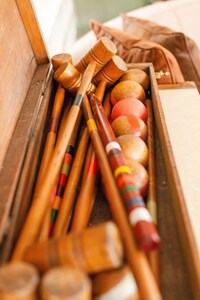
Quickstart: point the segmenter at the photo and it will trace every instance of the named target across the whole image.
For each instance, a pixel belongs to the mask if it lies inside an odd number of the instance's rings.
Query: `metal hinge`
[[[155,72],[155,77],[158,79],[163,77],[164,76],[170,76],[170,72],[166,71],[168,72],[163,72],[162,70],[158,72]]]

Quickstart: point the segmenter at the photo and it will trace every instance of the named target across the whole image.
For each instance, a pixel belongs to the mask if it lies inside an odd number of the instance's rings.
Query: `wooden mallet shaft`
[[[34,243],[37,237],[47,208],[49,203],[49,199],[52,191],[52,186],[54,185],[60,169],[66,149],[73,131],[77,118],[79,114],[80,108],[84,94],[85,94],[93,76],[93,73],[95,68],[95,64],[90,64],[87,68],[82,78],[82,81],[75,99],[68,115],[66,124],[62,135],[59,140],[59,142],[54,150],[48,169],[44,177],[43,183],[40,189],[38,190],[37,197],[33,202],[28,214],[23,228],[13,253],[12,261],[21,260],[26,250],[30,245]]]
[[[97,178],[98,165],[94,149],[86,156],[90,155],[89,161],[90,161],[87,172],[87,176],[82,184],[80,192],[77,200],[75,209],[72,221],[71,230],[78,230],[84,228],[87,224],[93,207],[94,199],[96,194],[95,189],[96,178]],[[98,85],[97,89],[95,93],[100,96],[100,101],[102,101],[106,87],[111,85],[121,77],[127,70],[127,65],[119,56],[115,55],[97,74],[93,79],[93,82]],[[107,114],[109,117],[109,108],[106,102],[106,106],[108,109]],[[94,147],[91,145],[92,149]]]
[[[97,157],[107,197],[113,217],[120,231],[121,235],[124,245],[126,255],[130,266],[132,270],[136,280],[141,297],[144,300],[158,300],[162,299],[161,295],[153,275],[151,271],[146,257],[143,251],[139,250],[134,239],[129,221],[128,220],[124,205],[119,192],[116,185],[108,160],[106,153],[97,129],[97,126],[93,117],[89,102],[85,95],[82,107],[85,119],[86,119],[89,130],[90,135]]]
[[[60,84],[57,89],[56,94],[54,99],[54,103],[52,113],[50,124],[49,132],[48,132],[45,144],[42,158],[35,188],[34,197],[37,193],[37,191],[41,183],[46,170],[52,155],[54,149],[57,132],[60,116],[64,101],[65,97],[65,90]],[[54,72],[63,64],[68,62],[72,63],[72,58],[70,54],[59,54],[57,55],[52,57],[52,60],[51,60],[53,67]]]

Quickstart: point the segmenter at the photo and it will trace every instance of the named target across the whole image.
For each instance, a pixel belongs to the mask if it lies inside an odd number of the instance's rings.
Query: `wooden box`
[[[30,1],[19,0],[3,1],[0,8],[1,22],[1,32],[0,37],[1,41],[0,54],[0,71],[1,75],[0,94],[1,99],[0,104],[0,127],[1,131],[0,144],[0,163],[1,167],[0,176],[1,189],[0,202],[0,242],[5,245],[1,253],[7,259],[17,236],[22,225],[29,206],[33,186],[38,165],[38,161],[44,136],[48,109],[52,91],[52,76],[50,76],[50,65],[48,56],[34,12]],[[2,242],[6,239],[6,243]]]
[[[0,254],[1,262],[7,261],[18,237],[29,208],[47,130],[50,111],[55,88],[53,83],[48,56],[30,0],[11,0],[2,2],[0,10],[1,21],[0,38],[0,72],[1,76],[0,87],[0,128],[1,132],[0,143],[0,163],[1,167],[0,174]],[[160,256],[161,291],[164,299],[178,299],[185,300],[192,299],[192,287],[197,300],[200,291],[198,278],[200,269],[196,266],[197,258],[192,258],[192,269],[185,265],[185,259],[179,239],[178,228],[176,224],[176,217],[180,228],[182,223],[182,212],[175,217],[170,189],[173,193],[174,181],[170,180],[170,188],[169,190],[166,170],[171,169],[165,165],[159,140],[160,136],[165,159],[167,164],[171,164],[165,152],[166,137],[163,133],[163,119],[159,95],[154,70],[151,64],[129,65],[130,68],[138,67],[143,69],[149,74],[151,81],[151,94],[154,107],[159,136],[156,129],[156,161],[158,216],[158,226],[162,241]],[[91,223],[94,224],[110,218],[110,212],[106,201],[102,201],[102,194],[99,190],[91,218]],[[193,273],[193,266],[197,267]],[[103,210],[104,214],[98,214]],[[192,248],[188,254],[192,254]],[[187,232],[187,236],[191,233]]]

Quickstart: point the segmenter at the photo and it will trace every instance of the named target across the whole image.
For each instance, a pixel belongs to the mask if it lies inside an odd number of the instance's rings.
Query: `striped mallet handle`
[[[65,90],[60,84],[57,89],[54,101],[49,130],[46,140],[42,158],[36,184],[34,193],[34,197],[36,196],[37,192],[40,187],[40,184],[42,184],[43,177],[45,173],[54,150],[56,138],[61,112],[63,105],[65,97]],[[54,72],[64,63],[68,63],[68,62],[72,63],[72,58],[70,54],[58,54],[54,56],[53,56],[51,60],[53,67]]]
[[[107,156],[98,131],[97,126],[92,113],[88,98],[85,95],[82,105],[84,116],[86,120],[90,135],[97,157],[102,178],[104,182],[104,186],[111,211],[114,219],[120,231],[124,246],[125,251],[128,261],[135,276],[139,291],[140,291],[141,299],[146,300],[153,300],[151,299],[159,300],[162,298],[159,291],[156,283],[148,264],[147,259],[143,251],[142,251],[137,247],[132,230],[132,229],[128,220],[124,205],[122,201],[121,196],[115,182],[115,180],[110,167]]]
[[[98,174],[99,167],[98,166],[98,161],[92,143],[91,143],[86,157],[86,161],[85,165],[84,174],[80,191],[77,199],[76,204],[73,215],[71,227],[71,231],[79,230],[87,226],[91,214],[95,199],[97,190],[96,185]],[[98,86],[95,93],[101,94],[101,99],[103,99],[105,88],[105,84],[104,86],[105,81],[101,81]],[[106,96],[104,103],[104,108],[108,116],[110,115],[111,105],[109,96]]]
[[[134,182],[132,177],[130,168],[127,165],[119,144],[116,139],[110,124],[106,116],[103,108],[101,103],[95,95],[91,94],[90,100],[95,117],[106,152],[108,156],[109,162],[114,174],[115,180],[124,201],[129,217],[130,222],[133,228],[134,234],[140,248],[147,252],[158,248],[160,244],[160,239],[155,226],[152,221],[151,215],[146,208],[144,201],[140,194],[138,190],[134,185]]]

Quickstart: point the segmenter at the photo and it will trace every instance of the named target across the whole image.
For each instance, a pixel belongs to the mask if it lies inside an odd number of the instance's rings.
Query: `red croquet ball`
[[[111,121],[120,116],[124,116],[133,115],[140,118],[141,118],[145,123],[147,119],[147,110],[145,106],[140,100],[132,98],[133,97],[127,97],[129,98],[125,98],[116,103],[116,105],[112,108],[111,115]]]

